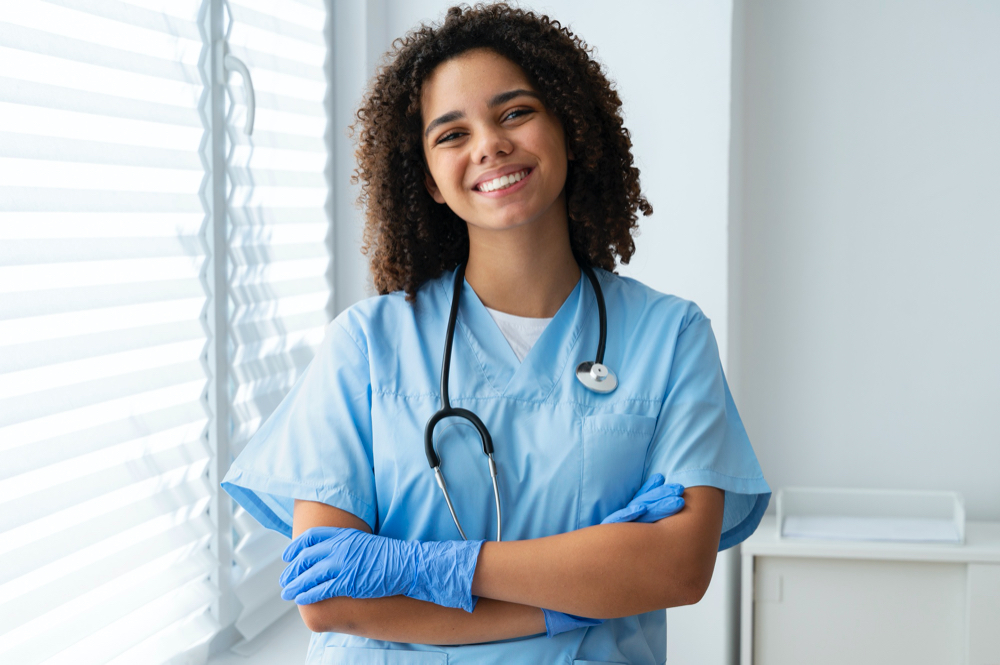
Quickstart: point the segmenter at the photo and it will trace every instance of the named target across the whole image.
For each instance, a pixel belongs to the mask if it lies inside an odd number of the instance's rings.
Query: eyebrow
[[[516,89],[496,94],[487,102],[487,108],[494,108],[520,96],[530,96],[542,102],[540,95],[530,90],[522,89]],[[425,138],[430,134],[432,130],[439,126],[466,117],[463,111],[450,111],[431,121],[428,125],[425,131]]]

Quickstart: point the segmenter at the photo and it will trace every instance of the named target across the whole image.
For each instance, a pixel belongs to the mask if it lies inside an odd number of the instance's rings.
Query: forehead
[[[471,111],[478,106],[485,107],[488,100],[498,93],[518,88],[530,90],[536,90],[521,68],[510,60],[489,49],[476,49],[464,53],[439,64],[426,80],[421,91],[421,113],[424,123],[444,113],[455,111]]]

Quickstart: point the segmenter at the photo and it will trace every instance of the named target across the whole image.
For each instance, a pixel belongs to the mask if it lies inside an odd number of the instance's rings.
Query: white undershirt
[[[508,342],[520,362],[524,360],[526,356],[552,318],[533,318],[517,316],[495,310],[487,307],[488,311]]]

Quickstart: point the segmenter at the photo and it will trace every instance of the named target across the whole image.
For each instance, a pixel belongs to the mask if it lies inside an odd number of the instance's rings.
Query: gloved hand
[[[665,477],[658,473],[648,479],[625,508],[619,510],[602,520],[601,524],[619,523],[636,521],[647,523],[654,522],[679,512],[684,505],[683,493],[685,488],[678,484],[664,485]],[[587,618],[543,609],[546,627],[546,634],[550,638],[557,634],[579,628],[601,625],[605,620]]]
[[[558,634],[576,629],[600,625],[604,623],[604,619],[594,619],[543,609],[547,637],[551,638]]]
[[[314,603],[335,596],[348,596],[354,598],[371,598],[402,595],[472,612],[478,599],[471,594],[472,581],[482,541],[405,541],[366,533],[358,530],[332,527],[313,527],[297,537],[284,551],[283,560],[290,563],[279,579],[283,589],[281,597],[301,605]]]
[[[685,487],[679,484],[664,484],[665,480],[663,474],[657,473],[650,477],[640,489],[626,507],[613,513],[602,520],[601,524],[632,522],[652,523],[679,512],[683,507],[685,502],[682,497]]]

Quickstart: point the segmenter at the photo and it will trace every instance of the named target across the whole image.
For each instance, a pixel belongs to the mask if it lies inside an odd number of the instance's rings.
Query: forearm
[[[676,515],[652,524],[629,523],[601,525],[540,539],[483,544],[471,589],[475,595],[596,618],[612,618],[697,602],[707,588],[714,565],[720,530],[723,498],[720,490],[704,487],[685,491],[686,507]],[[715,515],[714,519],[704,519],[705,514]]]
[[[484,598],[479,600],[473,612],[444,607],[402,596],[373,599],[355,599],[347,597],[335,597],[313,604],[300,606],[299,610],[307,626],[315,632],[338,632],[387,641],[430,644],[465,644],[508,639],[545,632],[544,616],[539,608]],[[295,501],[293,534],[297,536],[310,527],[323,525],[353,528],[370,532],[366,524],[355,516],[327,505],[308,501]]]
[[[300,606],[300,611],[308,627],[315,632],[337,632],[386,641],[443,645],[479,643],[520,637],[546,632],[542,611],[538,608],[485,598],[480,599],[473,613],[458,609],[447,608],[402,596],[372,599],[332,598],[311,605]]]

